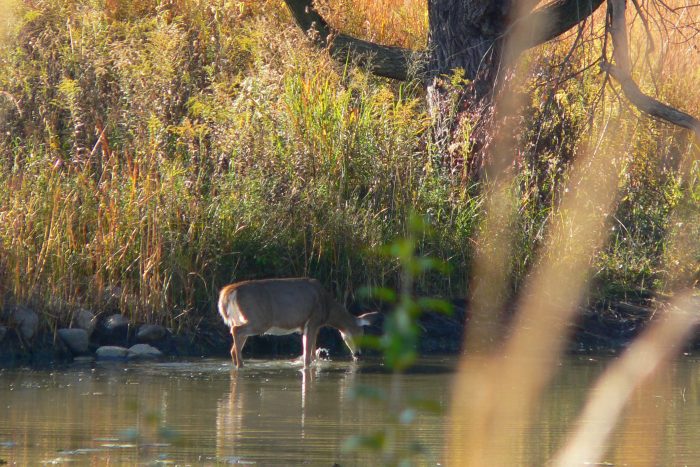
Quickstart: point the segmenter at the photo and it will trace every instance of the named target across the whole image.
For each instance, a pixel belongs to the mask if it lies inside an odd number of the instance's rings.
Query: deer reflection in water
[[[312,449],[314,454],[335,458],[340,455],[340,441],[351,432],[345,422],[346,417],[356,417],[357,413],[350,408],[355,401],[351,401],[350,392],[356,375],[357,363],[344,363],[341,371],[334,363],[320,364],[310,369],[300,369],[294,364],[287,361],[270,363],[253,362],[245,372],[234,369],[230,371],[230,388],[228,394],[224,394],[217,403],[216,427],[217,457],[240,460],[255,457],[255,461],[296,463],[307,458]],[[276,445],[292,446],[281,454],[269,443],[273,438]],[[320,450],[333,451],[324,453]]]

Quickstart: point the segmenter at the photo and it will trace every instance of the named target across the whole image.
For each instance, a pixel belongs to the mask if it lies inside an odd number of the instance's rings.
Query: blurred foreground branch
[[[605,451],[606,443],[620,417],[621,412],[635,389],[649,379],[661,366],[672,358],[691,334],[700,320],[700,299],[692,297],[692,291],[675,300],[666,314],[655,322],[646,332],[635,341],[622,357],[612,363],[609,369],[604,373],[590,392],[591,396],[578,421],[578,427],[570,440],[557,456],[553,465],[560,467],[580,465],[597,465]]]

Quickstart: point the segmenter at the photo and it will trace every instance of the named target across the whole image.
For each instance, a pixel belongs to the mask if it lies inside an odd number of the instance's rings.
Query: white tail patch
[[[238,311],[238,307],[235,303],[236,295],[236,291],[227,296],[221,295],[218,303],[218,308],[220,315],[227,326],[231,327],[235,326],[239,326],[246,323],[248,321]]]

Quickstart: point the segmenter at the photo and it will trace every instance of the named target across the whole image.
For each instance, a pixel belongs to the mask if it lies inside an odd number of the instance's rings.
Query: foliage
[[[432,230],[424,218],[412,213],[408,222],[409,230],[407,235],[396,239],[391,243],[380,248],[381,255],[393,258],[398,262],[402,275],[400,291],[384,287],[362,289],[362,293],[368,297],[389,304],[392,308],[385,318],[382,337],[363,336],[359,343],[363,347],[380,351],[386,364],[395,374],[390,395],[378,388],[367,386],[356,386],[353,391],[354,397],[367,399],[384,405],[382,412],[387,414],[387,421],[383,428],[373,433],[354,436],[345,441],[344,450],[352,452],[361,449],[374,451],[381,455],[383,465],[411,465],[416,457],[426,454],[423,448],[413,437],[416,419],[419,412],[439,413],[443,410],[437,402],[424,399],[410,400],[404,405],[399,405],[402,399],[396,375],[410,369],[416,361],[420,329],[419,318],[424,311],[432,311],[450,314],[453,306],[448,302],[440,299],[414,296],[414,282],[427,273],[434,271],[445,275],[449,273],[449,264],[433,257],[417,254],[421,238],[432,234]],[[399,437],[408,440],[406,449],[397,449]]]

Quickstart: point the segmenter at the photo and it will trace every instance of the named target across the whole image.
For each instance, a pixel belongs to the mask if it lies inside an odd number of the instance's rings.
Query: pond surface
[[[393,378],[377,359],[354,364],[348,361],[323,362],[308,372],[300,371],[299,362],[248,360],[246,369],[233,371],[229,361],[212,360],[127,364],[85,364],[50,370],[0,370],[0,460],[10,465],[247,465],[382,465],[382,457],[366,450],[347,452],[341,448],[352,435],[370,435],[383,431],[398,410],[375,398],[383,391],[400,395],[397,406],[406,407],[410,399],[430,400],[429,410],[411,410],[403,414],[404,428],[395,430],[395,449],[400,455],[419,442],[426,452],[416,459],[418,465],[440,465],[446,414],[435,409],[447,409],[456,360],[452,357],[424,359],[413,372]],[[641,394],[631,403],[645,403],[644,398],[653,398],[655,405],[666,408],[658,449],[664,465],[700,465],[700,360],[685,357],[668,369],[664,377],[669,384],[655,392]],[[588,357],[567,358],[549,393],[533,431],[533,441],[523,451],[523,465],[542,465],[560,445],[584,399],[584,391],[605,366],[608,360]],[[641,433],[656,432],[641,415],[629,425]],[[649,417],[650,424],[659,418]]]

